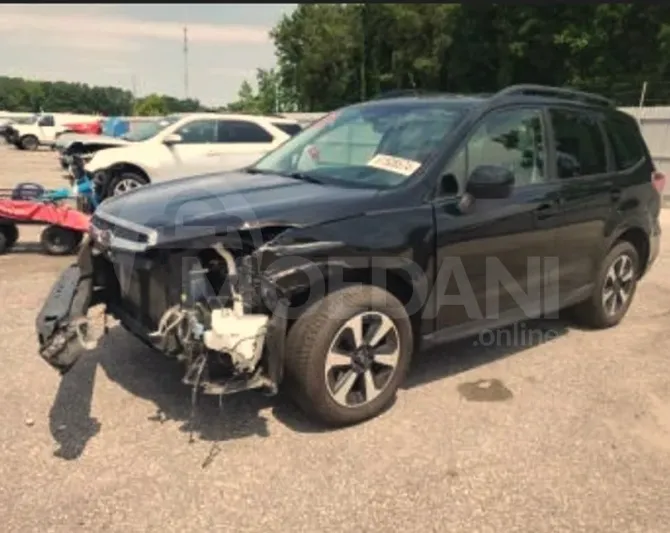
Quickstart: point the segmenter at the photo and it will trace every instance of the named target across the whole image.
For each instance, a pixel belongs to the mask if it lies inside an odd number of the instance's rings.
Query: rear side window
[[[618,117],[608,117],[605,122],[605,127],[612,149],[617,170],[626,170],[634,166],[646,157],[642,138],[636,123],[632,120],[628,120]]]
[[[294,136],[302,130],[301,126],[297,124],[283,123],[272,123],[272,125],[290,136]]]
[[[273,139],[272,135],[260,126],[252,122],[236,120],[223,120],[218,122],[218,142],[225,143],[271,143]]]
[[[557,109],[551,109],[550,114],[555,141],[558,178],[571,178],[601,174],[607,172],[607,164],[605,144],[597,119],[587,114],[571,110]]]

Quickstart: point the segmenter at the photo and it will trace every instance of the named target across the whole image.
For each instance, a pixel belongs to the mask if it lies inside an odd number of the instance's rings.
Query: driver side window
[[[215,142],[216,138],[216,121],[210,120],[195,120],[180,127],[175,133],[180,135],[183,138],[181,144],[188,144],[211,143]]]
[[[519,108],[495,112],[484,119],[465,144],[448,164],[442,175],[442,187],[441,196],[463,195],[469,174],[480,165],[490,165],[502,167],[512,172],[515,177],[515,188],[546,181],[545,138],[541,109]]]
[[[51,127],[55,126],[55,121],[53,115],[43,115],[39,120],[38,125],[44,127]]]

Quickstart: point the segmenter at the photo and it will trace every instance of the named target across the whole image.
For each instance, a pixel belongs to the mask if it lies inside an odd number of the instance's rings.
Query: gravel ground
[[[619,327],[605,332],[581,332],[560,322],[520,324],[497,335],[500,346],[478,346],[471,340],[420,355],[394,407],[379,418],[358,427],[335,431],[319,431],[284,399],[268,399],[253,393],[228,398],[220,408],[216,399],[203,399],[195,421],[189,422],[189,391],[179,383],[181,369],[152,353],[118,328],[113,329],[101,347],[63,379],[37,357],[33,323],[36,311],[57,274],[71,259],[45,257],[36,252],[37,230],[22,232],[23,246],[0,259],[0,286],[4,299],[1,330],[5,384],[0,415],[0,519],[5,532],[54,531],[220,531],[309,532],[323,531],[578,532],[667,532],[670,521],[670,374],[668,327],[670,312],[670,243],[666,237],[661,259],[641,284],[629,315]],[[53,152],[24,153],[2,145],[0,149],[0,187],[9,187],[20,181],[36,181],[56,187],[63,183]],[[479,380],[491,380],[489,389],[478,388]],[[664,212],[664,226],[670,235],[670,217]]]

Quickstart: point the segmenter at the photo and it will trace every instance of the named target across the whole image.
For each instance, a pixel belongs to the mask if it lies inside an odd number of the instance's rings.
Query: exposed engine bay
[[[269,394],[275,394],[282,379],[284,342],[288,304],[278,294],[278,288],[254,270],[252,255],[235,254],[219,242],[195,255],[158,250],[145,254],[118,254],[95,246],[92,241],[87,241],[82,247],[77,263],[64,271],[45,303],[37,319],[37,326],[40,354],[50,365],[64,375],[85,352],[96,348],[101,338],[90,337],[88,309],[104,304],[105,315],[119,320],[122,326],[148,345],[183,362],[186,368],[183,380],[197,392],[220,395],[251,389],[263,389]]]

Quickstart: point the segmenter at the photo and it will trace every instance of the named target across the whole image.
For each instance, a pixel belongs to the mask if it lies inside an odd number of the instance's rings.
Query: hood
[[[272,174],[250,174],[243,172],[228,172],[179,179],[150,185],[107,200],[97,209],[93,220],[99,219],[131,229],[139,227],[145,232],[152,233],[151,244],[209,235],[218,232],[259,227],[266,225],[281,226],[306,226],[363,213],[369,206],[369,200],[378,194],[377,190],[321,185]]]
[[[124,160],[132,159],[133,156],[143,143],[126,141],[121,144],[112,144],[106,149],[95,152],[92,159],[87,164],[85,169],[89,172],[94,172]],[[87,144],[93,144],[92,141]],[[115,137],[111,139],[117,140]]]
[[[91,144],[115,146],[124,146],[131,143],[128,140],[115,137],[103,135],[89,134],[64,134],[59,137],[58,142],[60,140],[63,145],[67,146],[76,142],[85,145]]]

